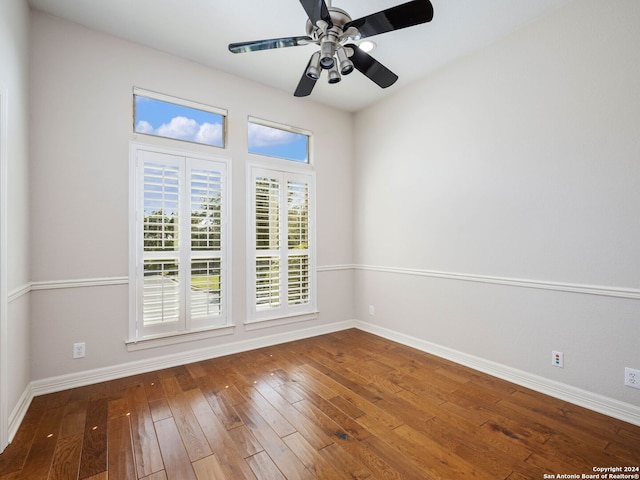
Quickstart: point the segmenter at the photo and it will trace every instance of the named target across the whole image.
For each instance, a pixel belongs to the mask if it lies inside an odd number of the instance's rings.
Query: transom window
[[[226,110],[145,90],[134,88],[134,132],[142,134],[168,138],[219,147],[225,147],[225,128]]]
[[[248,124],[248,149],[249,153],[278,158],[303,163],[310,163],[309,157],[311,136],[310,133],[303,130],[251,117],[250,116]]]

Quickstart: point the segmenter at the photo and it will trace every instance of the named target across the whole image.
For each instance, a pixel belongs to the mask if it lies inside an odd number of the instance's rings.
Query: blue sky
[[[308,135],[295,133],[254,123],[249,123],[248,128],[248,148],[250,153],[258,154],[282,158],[302,162],[308,162]]]
[[[201,143],[220,147],[224,147],[223,116],[209,112],[136,95],[136,105],[135,132]],[[308,136],[279,129],[248,122],[248,149],[251,153],[287,159],[302,162],[308,162]]]
[[[217,114],[144,97],[136,95],[136,132],[184,140],[221,147],[223,146],[223,117]]]

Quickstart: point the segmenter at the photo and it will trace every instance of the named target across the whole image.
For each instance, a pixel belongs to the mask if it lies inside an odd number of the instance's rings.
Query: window
[[[310,141],[311,137],[309,133],[302,130],[266,121],[253,118],[249,118],[248,129],[248,149],[249,153],[262,155],[284,159],[302,163],[309,163]]]
[[[251,217],[249,230],[250,268],[249,278],[251,306],[251,322],[316,314],[315,285],[315,244],[313,216],[314,176],[312,172],[295,172],[254,166],[250,169]]]
[[[132,226],[132,271],[130,275],[132,302],[131,340],[205,330],[229,325],[228,298],[229,275],[227,267],[229,255],[227,232],[228,189],[226,162],[185,152],[154,148],[132,143]]]
[[[192,142],[219,147],[224,147],[226,110],[221,109],[186,100],[179,99],[165,95],[140,89],[134,87],[134,132],[144,134]]]

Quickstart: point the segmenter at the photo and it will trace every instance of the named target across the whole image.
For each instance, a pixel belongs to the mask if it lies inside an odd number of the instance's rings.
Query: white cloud
[[[196,121],[182,116],[178,116],[171,119],[169,123],[162,124],[156,131],[156,134],[160,136],[185,140],[193,140],[198,131],[198,125]]]
[[[251,147],[260,147],[293,143],[297,138],[297,134],[290,132],[253,123],[249,123],[248,135],[249,145]]]
[[[136,132],[171,138],[190,141],[212,145],[222,145],[222,125],[209,123],[198,124],[195,120],[182,116],[173,117],[168,123],[161,124],[158,128],[154,128],[149,122],[143,120],[139,121],[136,127]]]
[[[142,120],[140,120],[137,125],[136,128],[136,132],[148,134],[153,134],[154,130],[152,126],[149,122]]]
[[[222,142],[222,124],[217,124],[205,123],[199,126],[199,130],[196,135],[195,140],[197,142],[207,144],[220,145]]]

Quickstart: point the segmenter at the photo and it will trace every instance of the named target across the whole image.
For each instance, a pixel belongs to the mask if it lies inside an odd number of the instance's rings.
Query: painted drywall
[[[6,155],[7,177],[6,181],[7,191],[1,192],[2,201],[6,201],[6,263],[7,282],[3,292],[9,296],[29,281],[29,258],[28,253],[29,239],[28,216],[29,207],[28,188],[28,86],[29,8],[23,0],[7,0],[0,3],[0,87],[6,96],[3,100],[6,104],[6,145],[2,147]],[[2,366],[7,373],[5,385],[8,391],[0,396],[6,403],[1,410],[6,416],[11,415],[30,380],[29,307],[25,297],[8,302],[6,319],[6,336],[0,344],[8,347],[6,352],[7,365]]]
[[[246,304],[246,198],[247,164],[256,158],[247,154],[247,119],[250,115],[312,131],[317,179],[317,253],[319,266],[352,264],[352,141],[353,120],[350,114],[340,112],[157,51],[117,39],[35,11],[31,23],[32,164],[31,181],[32,273],[35,289],[32,293],[32,376],[34,380],[132,362],[232,342],[335,322],[352,318],[353,273],[349,270],[327,269],[318,273],[319,318],[313,321],[248,332],[244,328]],[[57,281],[127,277],[129,265],[128,238],[129,141],[169,145],[161,140],[132,134],[132,90],[133,86],[228,109],[228,148],[222,150],[193,145],[194,150],[231,159],[232,191],[232,317],[237,326],[232,336],[128,353],[124,343],[128,334],[128,287],[124,284],[74,288],[48,288]],[[86,358],[78,360],[71,359],[72,343],[86,341]]]
[[[640,391],[623,386],[624,366],[640,368],[640,248],[640,56],[636,55],[640,39],[640,4],[634,0],[586,1],[574,2],[518,32],[446,68],[356,115],[355,264],[373,267],[356,273],[356,317],[407,335],[639,406]],[[514,280],[535,280],[548,287],[557,282],[569,287],[557,291],[485,282],[495,277]],[[568,292],[576,284],[631,292],[626,298]],[[565,368],[551,367],[551,350],[564,351]],[[452,279],[459,274],[480,277],[475,281]],[[375,305],[375,316],[369,316],[368,305]]]

